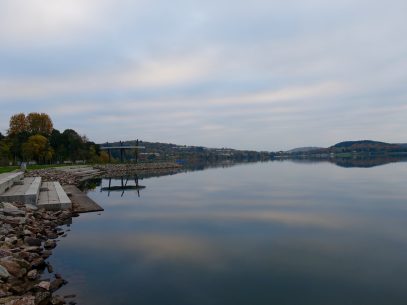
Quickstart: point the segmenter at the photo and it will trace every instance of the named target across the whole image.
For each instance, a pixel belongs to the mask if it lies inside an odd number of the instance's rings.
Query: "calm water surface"
[[[140,198],[136,191],[120,192],[100,192],[100,186],[88,194],[105,208],[105,212],[83,215],[75,219],[68,236],[60,242],[51,259],[54,268],[70,282],[59,294],[77,294],[76,302],[83,305],[126,304],[152,305],[271,304],[307,305],[348,304],[362,305],[387,304],[407,304],[407,163],[397,163],[371,168],[342,168],[329,163],[304,164],[289,162],[269,162],[192,172],[141,180],[146,188],[140,191]]]

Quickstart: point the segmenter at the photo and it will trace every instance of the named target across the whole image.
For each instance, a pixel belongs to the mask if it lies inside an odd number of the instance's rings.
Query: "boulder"
[[[15,277],[19,278],[25,275],[27,271],[26,269],[21,267],[18,263],[10,259],[3,259],[0,261],[0,265],[4,267],[9,273]]]
[[[33,211],[37,211],[38,209],[38,207],[34,205],[30,204],[27,204],[25,205],[27,209]]]
[[[11,297],[7,298],[3,304],[8,305],[35,305],[35,300],[34,296],[29,295],[29,296]]]
[[[10,277],[10,273],[8,271],[4,266],[0,265],[0,278],[1,280],[8,279]]]
[[[31,280],[33,280],[37,279],[38,275],[38,271],[35,269],[32,270],[27,273],[27,278]]]
[[[24,240],[25,243],[30,246],[34,246],[41,247],[42,241],[40,239],[31,237],[25,237]]]
[[[48,304],[49,302],[50,296],[51,298],[51,294],[50,292],[41,290],[42,291],[37,291],[35,294],[35,304]]]
[[[17,209],[18,211],[18,208],[14,205],[10,203],[6,202],[1,202],[0,205],[0,209]]]
[[[50,285],[50,291],[54,292],[55,291],[59,289],[61,287],[67,282],[61,278],[56,278],[58,279],[53,280]]]
[[[61,305],[66,304],[66,303],[63,297],[56,295],[57,296],[53,296],[51,299],[51,304],[54,305]]]
[[[45,290],[48,291],[50,290],[50,282],[48,281],[41,281],[38,285],[37,283],[37,287]]]
[[[51,249],[55,248],[56,246],[56,241],[52,240],[47,240],[46,242],[45,240],[44,247],[44,248],[48,250]]]
[[[8,208],[3,208],[5,209],[1,209],[0,212],[1,213],[6,216],[12,216],[14,217],[23,216],[21,217],[25,216],[26,213],[23,211],[16,208],[12,209]]]

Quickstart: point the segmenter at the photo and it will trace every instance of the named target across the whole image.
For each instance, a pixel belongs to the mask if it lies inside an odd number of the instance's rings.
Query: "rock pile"
[[[60,305],[65,303],[65,298],[52,294],[67,282],[56,273],[53,279],[43,279],[41,276],[44,271],[53,272],[53,268],[46,260],[51,254],[57,243],[56,239],[65,234],[61,228],[62,224],[71,223],[72,212],[68,211],[52,212],[38,209],[34,206],[3,202],[0,207],[0,305]]]
[[[81,177],[75,175],[71,173],[60,171],[56,169],[52,168],[48,168],[50,169],[44,169],[34,170],[30,171],[25,174],[26,177],[41,177],[43,182],[56,181],[57,181],[62,185],[78,185],[80,182]]]

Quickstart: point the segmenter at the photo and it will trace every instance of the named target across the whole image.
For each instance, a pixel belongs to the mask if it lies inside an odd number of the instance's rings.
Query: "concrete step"
[[[47,210],[52,210],[54,211],[64,209],[71,209],[72,205],[71,201],[61,186],[59,182],[45,182],[41,184],[41,189],[37,205],[39,208],[43,208]]]
[[[0,174],[0,194],[2,194],[12,187],[15,183],[21,181],[24,177],[24,173],[22,172],[12,172],[10,173],[6,173]]]
[[[41,177],[29,177],[23,179],[21,183],[16,184],[16,183],[5,192],[0,196],[0,200],[3,201],[17,202],[21,202],[25,204],[29,204],[36,205],[37,201],[39,195],[41,183]]]

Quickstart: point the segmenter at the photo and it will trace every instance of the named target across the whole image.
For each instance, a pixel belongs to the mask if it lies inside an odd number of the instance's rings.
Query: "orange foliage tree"
[[[26,118],[27,122],[28,130],[31,134],[42,134],[48,136],[52,133],[53,128],[53,124],[51,119],[48,114],[44,113],[29,113]]]
[[[24,113],[21,113],[13,115],[10,119],[8,134],[11,135],[15,135],[23,132],[28,131],[28,129],[26,117]]]
[[[11,117],[9,127],[8,134],[12,136],[25,132],[33,135],[38,134],[42,134],[48,137],[52,132],[53,128],[53,124],[51,119],[48,114],[44,113],[33,113],[28,114],[27,116],[23,113],[16,114]]]

